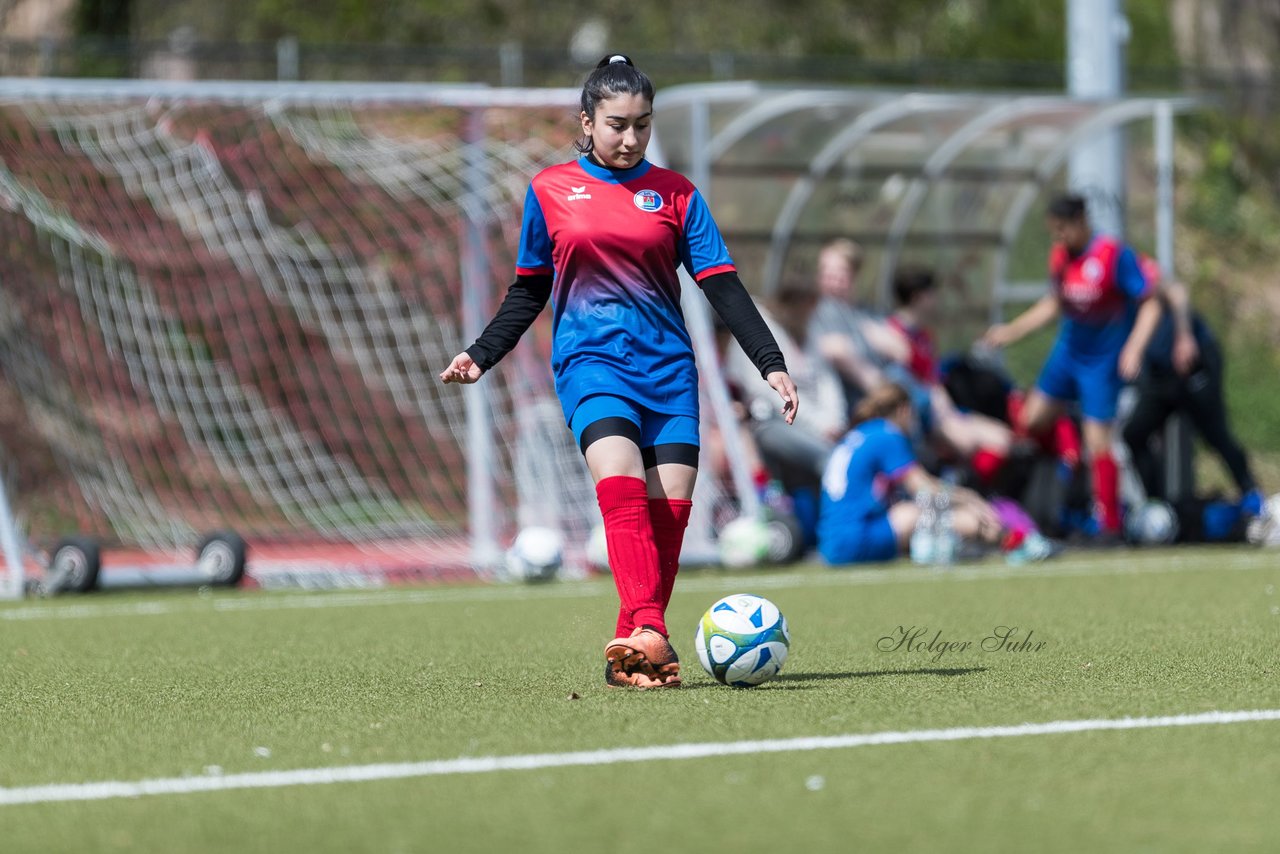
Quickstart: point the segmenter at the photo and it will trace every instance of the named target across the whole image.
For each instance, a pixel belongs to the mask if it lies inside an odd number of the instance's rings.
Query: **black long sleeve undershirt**
[[[497,313],[474,343],[465,351],[485,373],[511,351],[548,302],[552,289],[553,277],[548,274],[536,275],[519,275],[509,288]]]
[[[763,377],[775,371],[787,371],[785,361],[775,339],[736,273],[731,271],[710,276],[700,283],[708,300]],[[474,343],[465,351],[483,371],[487,372],[511,351],[548,302],[552,289],[552,277],[548,275],[520,275],[511,285],[497,313]]]
[[[764,378],[774,371],[787,371],[785,360],[774,337],[736,272],[730,271],[709,276],[700,283],[705,296],[749,358]]]

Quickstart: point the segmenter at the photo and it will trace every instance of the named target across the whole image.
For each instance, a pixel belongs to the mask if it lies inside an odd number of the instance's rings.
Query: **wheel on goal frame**
[[[245,573],[247,553],[247,542],[233,531],[216,531],[208,534],[201,539],[196,548],[196,569],[206,577],[209,584],[219,586],[233,587],[239,585]]]
[[[73,536],[64,538],[57,542],[49,554],[49,561],[44,578],[36,588],[44,595],[56,595],[64,593],[86,593],[96,588],[101,567],[101,547],[97,541],[88,537]]]

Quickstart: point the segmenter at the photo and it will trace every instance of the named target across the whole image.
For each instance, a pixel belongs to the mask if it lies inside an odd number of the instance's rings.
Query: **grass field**
[[[448,588],[320,593],[120,594],[0,607],[0,851],[307,851],[992,851],[1274,851],[1280,849],[1280,720],[1100,730],[1093,724],[926,736],[924,730],[1280,709],[1280,569],[1274,552],[1184,549],[1069,555],[1051,565],[1014,571],[996,563],[943,572],[906,568],[835,572],[812,566],[744,576],[692,570],[683,577],[669,616],[687,669],[686,688],[669,692],[617,692],[603,688],[601,654],[615,602],[609,581],[522,588]],[[759,592],[779,604],[793,627],[793,653],[781,678],[761,688],[740,691],[717,685],[699,669],[690,644],[696,619],[716,597],[739,590]],[[71,784],[156,780],[157,795],[78,800],[93,791]],[[692,759],[653,754],[563,755],[604,749],[712,743]],[[861,741],[715,746],[747,740],[899,733]],[[980,643],[999,626],[1015,627],[1027,649],[984,652]],[[327,768],[374,779],[324,784],[321,772],[278,778],[264,772]],[[925,628],[934,650],[894,648],[901,628]],[[393,764],[539,754],[497,763]]]

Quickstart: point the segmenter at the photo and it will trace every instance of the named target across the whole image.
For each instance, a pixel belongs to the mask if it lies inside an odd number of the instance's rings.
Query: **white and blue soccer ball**
[[[1175,542],[1179,532],[1179,523],[1177,515],[1172,506],[1163,500],[1151,499],[1139,505],[1127,514],[1125,520],[1125,529],[1126,537],[1130,542],[1141,545],[1166,545]]]
[[[723,566],[731,568],[743,568],[757,565],[763,562],[769,557],[773,539],[769,526],[763,521],[754,517],[744,516],[732,520],[720,530],[717,540],[720,559]]]
[[[1264,503],[1260,514],[1249,520],[1245,534],[1247,542],[1255,545],[1272,548],[1280,547],[1280,492],[1269,497]]]
[[[559,530],[541,526],[532,526],[521,529],[505,556],[505,567],[508,576],[514,580],[533,581],[545,581],[554,578],[563,564],[564,538]]]
[[[774,678],[780,671],[789,654],[790,636],[786,619],[771,601],[752,594],[735,594],[720,599],[704,614],[698,625],[695,646],[701,665],[717,681],[733,687],[753,687]]]

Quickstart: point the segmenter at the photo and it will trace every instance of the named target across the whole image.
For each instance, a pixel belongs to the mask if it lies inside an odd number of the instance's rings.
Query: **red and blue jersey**
[[[1116,238],[1096,234],[1082,253],[1073,257],[1064,245],[1055,245],[1050,254],[1049,265],[1052,284],[1063,313],[1058,341],[1074,355],[1089,358],[1118,356],[1132,328],[1138,304],[1149,295],[1152,286],[1144,275],[1135,252]]]
[[[584,158],[543,170],[532,181],[526,196],[517,268],[518,275],[554,274],[552,366],[558,394],[568,420],[583,398],[600,393],[617,394],[656,412],[698,416],[697,376],[692,346],[680,306],[679,264],[683,264],[696,281],[736,269],[704,199],[684,176],[643,161],[627,170],[610,170]]]

